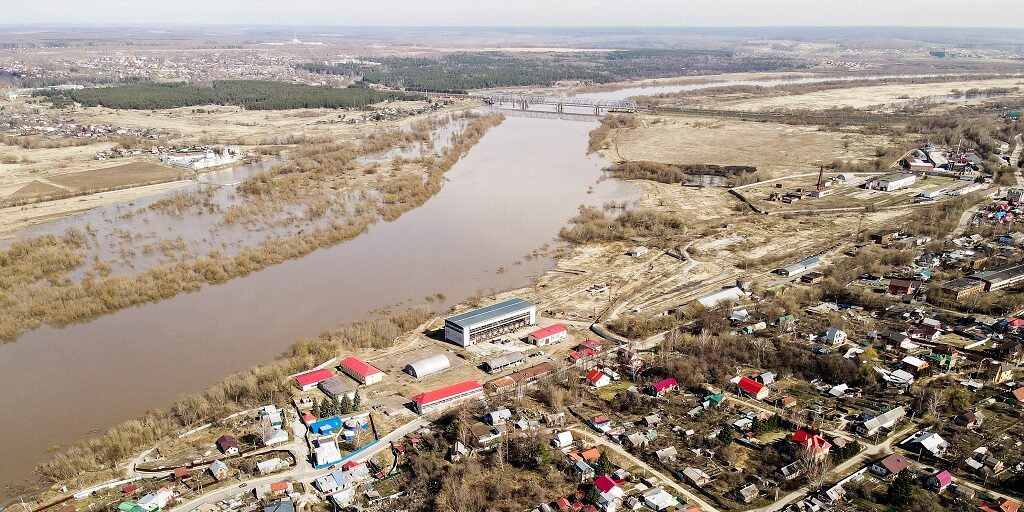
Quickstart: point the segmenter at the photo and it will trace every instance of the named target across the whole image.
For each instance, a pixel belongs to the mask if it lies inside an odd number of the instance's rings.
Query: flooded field
[[[482,291],[526,285],[552,265],[549,259],[524,259],[524,255],[549,243],[580,205],[639,199],[639,191],[615,179],[598,182],[603,159],[585,154],[588,135],[597,122],[511,117],[494,128],[446,175],[447,183],[437,196],[393,222],[375,224],[357,238],[222,284],[154,303],[128,309],[65,328],[43,327],[24,334],[16,342],[0,346],[0,374],[4,375],[0,400],[0,430],[6,437],[0,448],[0,484],[22,480],[33,466],[45,458],[48,449],[135,416],[149,408],[169,405],[178,395],[201,390],[227,374],[270,359],[299,338],[313,336],[340,323],[357,319],[378,308],[420,304],[425,296],[443,292],[454,303]],[[58,231],[74,226],[83,229],[89,222],[109,226],[102,250],[119,251],[117,215],[143,208],[161,196],[141,202],[96,210],[55,223],[40,226],[35,232]],[[189,246],[215,245],[203,215],[166,219],[158,215],[150,218],[150,231],[178,236]],[[222,185],[215,194],[231,195],[233,185],[253,169],[211,175],[205,186]],[[265,232],[239,228],[238,236],[265,237]],[[142,222],[149,213],[127,218],[125,222]]]

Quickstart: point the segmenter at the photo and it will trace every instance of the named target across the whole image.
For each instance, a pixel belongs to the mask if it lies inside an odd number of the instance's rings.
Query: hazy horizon
[[[354,4],[327,0],[298,0],[287,5],[266,0],[223,0],[215,1],[181,0],[171,3],[153,3],[139,10],[139,2],[124,0],[95,0],[86,4],[73,0],[52,0],[48,2],[24,3],[8,8],[1,26],[46,25],[60,26],[181,25],[336,26],[341,27],[615,27],[688,28],[817,27],[1016,28],[1015,17],[1004,14],[1018,5],[1012,0],[979,0],[964,10],[962,2],[913,0],[894,2],[883,0],[863,0],[857,3],[831,0],[698,0],[684,1],[662,0],[607,1],[563,0],[557,3],[538,0],[505,1],[451,0],[430,3],[414,0],[380,0],[371,4]]]

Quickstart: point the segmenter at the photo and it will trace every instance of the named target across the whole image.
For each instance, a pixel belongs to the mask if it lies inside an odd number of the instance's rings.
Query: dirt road
[[[686,497],[689,502],[700,506],[702,510],[707,511],[716,512],[719,510],[700,497],[679,485],[670,477],[662,473],[628,452],[619,445],[612,442],[602,437],[599,437],[581,427],[569,427],[572,431],[583,436],[592,442],[610,448],[619,455],[629,460],[651,474],[659,478],[667,485],[671,487],[680,494]]]

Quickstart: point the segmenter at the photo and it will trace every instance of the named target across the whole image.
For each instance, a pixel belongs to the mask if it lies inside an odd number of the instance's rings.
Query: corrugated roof
[[[527,357],[521,352],[513,352],[495,358],[485,362],[484,364],[493,369],[503,367],[523,361]]]
[[[445,387],[430,391],[414,396],[412,400],[422,406],[431,403],[456,395],[477,389],[482,390],[480,383],[474,380],[469,380]]]
[[[380,373],[380,370],[357,357],[353,356],[349,356],[342,360],[340,364],[348,368],[361,376],[365,377]]]
[[[559,324],[539,329],[529,334],[535,338],[542,339],[558,333],[566,331],[565,327]]]
[[[295,379],[298,384],[303,387],[310,384],[314,384],[327,379],[333,376],[330,370],[324,369],[312,371],[295,376]]]
[[[418,361],[406,365],[404,371],[414,377],[419,378],[450,368],[450,362],[445,354],[439,353]]]
[[[447,318],[445,322],[450,323],[466,328],[493,320],[517,311],[534,307],[533,304],[523,299],[515,298]]]

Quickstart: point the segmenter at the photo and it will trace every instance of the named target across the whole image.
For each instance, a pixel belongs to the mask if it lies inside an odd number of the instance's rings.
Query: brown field
[[[873,159],[875,148],[889,146],[892,142],[888,137],[820,131],[815,127],[753,122],[729,119],[714,119],[690,117],[648,116],[640,116],[640,125],[634,128],[623,128],[615,130],[602,154],[611,161],[627,161],[650,160],[664,163],[685,164],[750,165],[767,171],[774,177],[817,170],[819,166],[838,160],[861,162]]]
[[[953,89],[966,90],[974,88],[983,89],[995,87],[1015,87],[1024,86],[1024,81],[1018,78],[1004,78],[985,80],[912,84],[892,84],[829,90],[800,94],[737,101],[720,104],[720,108],[743,110],[823,109],[848,107],[863,108],[934,96],[950,95]],[[972,101],[982,101],[982,97]]]
[[[17,200],[28,199],[47,196],[64,192],[66,190],[57,186],[36,180],[32,181],[3,199],[10,200]]]
[[[150,162],[135,162],[116,166],[60,175],[48,179],[57,185],[80,191],[99,190],[135,185],[140,185],[174,180],[179,178],[182,172],[180,169]]]

